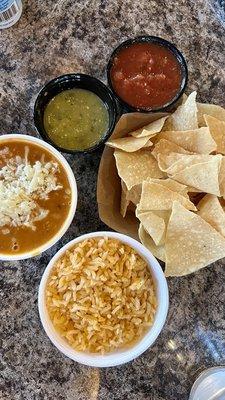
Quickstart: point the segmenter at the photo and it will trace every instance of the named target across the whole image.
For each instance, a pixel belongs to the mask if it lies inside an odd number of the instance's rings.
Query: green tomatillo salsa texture
[[[109,119],[108,111],[100,98],[93,92],[83,89],[69,89],[58,94],[48,103],[44,113],[44,127],[49,137],[56,145],[69,150],[85,150],[95,145],[105,133],[108,127]]]

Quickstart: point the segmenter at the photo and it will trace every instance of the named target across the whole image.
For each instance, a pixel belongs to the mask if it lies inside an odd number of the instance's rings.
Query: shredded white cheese
[[[34,222],[44,219],[48,215],[49,211],[39,206],[37,202],[38,199],[47,200],[50,192],[61,189],[63,187],[58,184],[56,173],[58,169],[58,164],[54,162],[44,162],[44,160],[36,161],[32,166],[28,161],[28,149],[26,147],[24,160],[18,156],[11,158],[7,161],[7,164],[0,169],[0,227],[6,226],[10,227],[25,226],[35,230]]]

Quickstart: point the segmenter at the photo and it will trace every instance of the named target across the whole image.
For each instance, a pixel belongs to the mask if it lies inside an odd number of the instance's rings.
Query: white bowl
[[[77,202],[77,187],[75,178],[72,170],[65,158],[61,155],[59,151],[49,144],[44,141],[32,136],[20,134],[9,134],[0,136],[0,144],[3,142],[9,143],[10,141],[17,140],[22,140],[23,142],[34,143],[41,147],[45,149],[56,158],[63,167],[66,172],[70,186],[71,192],[71,204],[70,209],[68,215],[60,229],[52,238],[42,245],[28,252],[15,255],[0,254],[0,260],[13,261],[17,260],[21,260],[33,257],[38,255],[42,253],[51,247],[62,237],[69,227],[73,219],[76,210]]]
[[[160,265],[153,255],[139,242],[125,235],[114,232],[95,232],[83,235],[71,241],[58,251],[49,263],[45,270],[41,280],[39,288],[38,301],[39,312],[41,321],[47,335],[54,345],[65,355],[73,360],[86,365],[96,367],[109,367],[119,365],[130,361],[137,357],[150,347],[155,341],[162,329],[167,316],[169,299],[167,282]],[[147,262],[156,286],[158,305],[153,325],[149,329],[142,339],[131,348],[123,350],[120,349],[116,351],[102,355],[77,351],[70,346],[67,342],[55,329],[48,314],[45,299],[45,292],[46,284],[52,268],[57,260],[61,257],[63,253],[77,243],[89,238],[102,236],[117,239],[135,249]]]

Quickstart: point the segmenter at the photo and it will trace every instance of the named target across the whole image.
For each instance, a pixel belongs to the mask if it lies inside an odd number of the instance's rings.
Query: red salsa
[[[136,108],[149,109],[162,107],[169,102],[175,97],[181,86],[182,77],[180,64],[173,53],[167,48],[159,44],[144,42],[146,43],[135,43],[121,49],[116,55],[113,61],[110,74],[112,85],[115,91],[120,98],[131,106]]]

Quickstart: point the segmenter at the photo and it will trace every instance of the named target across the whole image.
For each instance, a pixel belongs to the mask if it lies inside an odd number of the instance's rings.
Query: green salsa
[[[95,145],[101,138],[107,130],[109,122],[109,117],[107,109],[101,99],[94,93],[90,91],[82,89],[69,89],[58,94],[48,103],[44,112],[44,127],[49,137],[54,143],[63,148],[70,150],[85,150]]]

